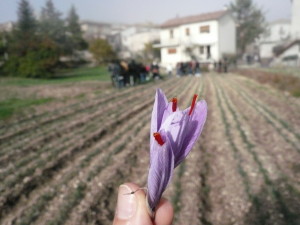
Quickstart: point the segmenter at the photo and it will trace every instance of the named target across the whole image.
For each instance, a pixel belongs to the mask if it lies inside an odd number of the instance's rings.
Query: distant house
[[[160,40],[160,44],[155,46],[161,48],[161,62],[163,66],[171,65],[175,66],[177,62],[182,62],[194,60],[198,60],[202,62],[215,62],[220,60],[226,55],[231,55],[236,53],[236,25],[234,20],[230,13],[226,9],[221,11],[211,12],[198,15],[171,19],[161,25]]]
[[[261,57],[268,56],[272,57],[272,61],[271,65],[298,66],[300,66],[300,8],[300,0],[291,0],[292,4],[291,11],[292,14],[291,21],[286,20],[284,21],[280,21],[273,25],[274,35],[278,38],[273,38],[271,43],[264,42],[260,47]],[[269,35],[272,36],[272,33]]]
[[[282,51],[277,52],[277,60],[275,61],[281,61],[281,64],[288,66],[295,66],[300,67],[300,12],[300,0],[292,0],[292,5],[291,12],[292,10],[291,29],[291,41],[282,46]]]
[[[128,27],[128,25],[118,24],[105,23],[101,22],[87,21],[81,21],[81,29],[83,32],[83,36],[86,40],[99,39],[99,38],[106,39],[107,36],[113,35],[120,32]]]
[[[88,41],[94,40],[97,39],[104,39],[108,41],[115,51],[119,51],[121,48],[122,42],[121,44],[121,39],[120,34],[123,30],[128,28],[128,25],[124,24],[96,22],[92,21],[81,21],[81,29],[83,33],[83,37]]]
[[[289,40],[291,35],[291,24],[290,20],[286,19],[281,19],[272,22],[268,24],[266,30],[261,36],[258,42],[259,50],[259,54],[261,59],[270,59],[274,57],[274,50],[273,52],[274,47],[283,44]]]
[[[145,44],[151,42],[159,40],[159,28],[152,24],[136,24],[132,25],[115,23],[107,23],[88,21],[81,21],[81,28],[83,32],[83,37],[88,41],[101,38],[107,40],[116,52],[118,52],[121,58],[127,58],[134,57],[139,54],[140,54],[143,49]]]
[[[273,62],[273,65],[278,65],[291,66],[295,67],[296,66],[300,67],[300,39],[295,39],[297,40],[291,41],[289,42],[284,45],[281,45],[274,48],[274,53],[276,57]]]
[[[124,30],[120,33],[121,37],[122,48],[121,55],[119,55],[123,58],[127,58],[134,57],[142,53],[146,43],[151,43],[157,41],[159,41],[159,37],[160,29],[152,25],[151,26],[143,25],[132,25],[134,26],[128,28]]]
[[[292,8],[291,12],[292,14],[291,27],[292,39],[300,39],[300,0],[291,0],[292,2]]]
[[[8,32],[12,31],[14,23],[13,25],[13,22],[7,22],[5,23],[1,23],[0,26],[0,32]]]

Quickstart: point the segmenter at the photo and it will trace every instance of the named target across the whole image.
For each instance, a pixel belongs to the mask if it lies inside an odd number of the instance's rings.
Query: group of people
[[[188,75],[201,76],[201,72],[203,68],[206,68],[206,70],[211,71],[213,70],[219,73],[227,73],[228,71],[228,62],[226,58],[224,59],[217,61],[219,62],[209,63],[211,64],[208,63],[200,65],[200,62],[196,61],[182,62],[178,62],[176,65],[176,75],[179,76],[184,76]],[[169,70],[168,68],[168,72],[169,74]]]
[[[135,62],[135,60],[125,61],[127,60],[115,60],[108,65],[108,69],[110,73],[113,86],[118,88],[122,88],[128,86],[132,86],[138,84],[143,83],[151,79],[157,80],[162,78],[160,74],[160,68],[157,62],[155,61],[150,65],[145,65],[139,62]],[[203,68],[209,70],[213,70],[219,73],[227,73],[228,69],[228,64],[227,59],[223,59],[213,63],[207,64],[201,64],[201,66],[199,61],[179,62],[176,65],[175,71],[177,76],[180,77],[190,75],[196,76],[200,77],[202,72]],[[166,66],[166,71],[168,75],[172,75],[174,70],[171,64]]]
[[[218,72],[219,73],[227,73],[228,71],[228,62],[226,58],[225,59],[219,60],[220,61],[214,63],[214,70]]]
[[[150,65],[144,65],[143,63],[135,62],[135,60],[132,60],[128,62],[124,60],[118,61],[120,60],[115,60],[115,61],[111,63],[108,65],[108,69],[111,75],[112,85],[118,88],[122,88],[127,86],[131,86],[142,83],[146,82],[146,81],[151,79],[151,75],[153,79],[161,79],[161,76],[159,72],[159,67],[158,63],[154,62]]]
[[[179,76],[192,75],[199,76],[201,75],[201,71],[200,64],[198,61],[191,61],[189,62],[178,62],[176,66],[176,75]]]

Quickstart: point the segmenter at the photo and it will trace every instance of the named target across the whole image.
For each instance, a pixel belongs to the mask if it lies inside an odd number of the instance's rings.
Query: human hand
[[[152,220],[148,212],[146,201],[146,196],[143,190],[139,190],[133,194],[127,194],[135,191],[141,188],[135,184],[131,183],[125,183],[119,187],[117,204],[115,217],[114,220],[113,225],[171,225],[173,217],[173,207],[166,199],[162,199],[159,204],[156,211],[155,215],[155,219]]]

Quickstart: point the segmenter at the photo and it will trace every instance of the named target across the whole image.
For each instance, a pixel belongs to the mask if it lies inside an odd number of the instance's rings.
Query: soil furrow
[[[272,103],[272,104],[269,105],[275,106],[279,103],[283,103],[285,107],[287,107],[291,113],[291,115],[295,116],[299,119],[298,111],[300,110],[300,103],[299,99],[289,95],[285,92],[279,91],[266,84],[261,84],[250,78],[247,78],[243,76],[237,76],[233,74],[229,76],[233,78],[241,85],[242,85],[252,93],[255,94],[257,99],[264,99],[262,100],[269,102],[271,99]],[[276,108],[280,111],[284,109]]]
[[[173,222],[179,224],[201,224],[199,210],[201,206],[201,200],[199,194],[196,190],[199,190],[201,185],[201,178],[199,175],[199,170],[201,162],[200,157],[200,144],[202,140],[198,140],[196,144],[191,152],[187,158],[176,170],[177,176],[174,180],[173,184],[174,190],[171,197],[174,208],[175,216]],[[204,86],[203,82],[204,78],[202,77],[198,82],[199,87],[197,88],[195,93],[199,95],[199,96],[203,96],[204,90]]]
[[[205,216],[203,222],[207,222],[207,224],[244,224],[244,216],[251,206],[253,204],[251,200],[252,187],[250,183],[249,176],[244,168],[245,164],[240,155],[240,150],[233,140],[232,127],[228,113],[225,110],[218,91],[214,84],[215,80],[213,75],[211,75],[207,78],[210,96],[208,104],[214,110],[210,112],[211,123],[208,127],[213,135],[204,140],[204,145],[209,146],[209,150],[213,156],[210,162],[210,173],[206,179],[206,186],[209,190],[207,194],[209,196],[207,202],[210,204],[206,207],[211,210],[204,212]]]
[[[300,158],[299,154],[292,150],[278,134],[274,132],[274,128],[269,123],[265,123],[264,117],[259,115],[254,107],[250,105],[245,103],[242,99],[237,97],[238,96],[235,92],[236,90],[231,89],[227,83],[227,81],[222,80],[222,84],[226,84],[226,88],[227,92],[230,96],[229,98],[232,102],[233,105],[238,105],[241,107],[236,107],[237,114],[241,115],[241,117],[250,129],[247,133],[251,135],[255,143],[259,148],[261,153],[267,154],[270,159],[276,168],[276,173],[280,174],[286,178],[290,179],[294,183],[300,183],[300,177],[296,175],[292,169],[291,165],[297,165]],[[256,121],[256,123],[248,123],[248,121]],[[289,176],[293,174],[293,176]]]
[[[48,112],[45,116],[45,114],[41,114],[42,117],[46,116],[45,120],[40,121],[35,117],[33,121],[32,118],[24,119],[23,120],[23,121],[38,122],[38,124],[34,124],[33,126],[40,126],[45,123],[47,123],[58,120],[58,118],[63,117],[69,116],[82,111],[93,106],[93,105],[97,105],[105,103],[111,100],[117,99],[117,98],[121,96],[133,94],[136,91],[142,90],[144,88],[140,86],[132,89],[127,89],[116,92],[113,95],[110,93],[106,95],[98,97],[98,96],[90,100],[83,102],[75,103],[58,110],[53,110],[52,112]],[[6,136],[9,135],[14,135],[14,133],[8,133],[9,128],[14,126],[15,125],[16,125],[21,128],[17,131],[12,131],[15,132],[22,132],[23,134],[21,123],[22,125],[22,121],[17,121],[4,126],[3,127],[2,129],[6,128],[5,129]],[[25,127],[24,129],[31,129],[35,127]],[[0,140],[5,137],[5,136],[0,136]],[[58,113],[59,111],[63,111],[63,113],[61,114]],[[53,118],[49,118],[51,115],[52,114]],[[79,108],[75,108],[78,106],[79,104]],[[65,109],[70,109],[70,111],[69,111]]]
[[[132,177],[133,181],[143,185],[146,181],[148,166],[148,147],[149,149],[148,138],[150,136],[146,136],[142,142],[144,146],[140,146],[144,153],[138,152],[136,154],[136,160],[133,166],[129,169],[128,176],[124,176],[119,180],[119,184],[128,181],[128,177]],[[114,191],[106,201],[107,196],[101,198],[101,202],[99,200],[99,205],[103,202],[110,202],[110,206],[109,209],[105,209],[105,211],[108,210],[107,215],[114,215],[114,203],[111,199],[116,199],[116,192]],[[73,219],[66,224],[73,224],[77,221],[83,221],[80,223],[87,223],[87,224],[91,223],[93,217],[97,216],[89,211],[87,211],[85,216],[85,220],[89,219],[87,220],[90,222],[79,220],[78,216],[73,221]],[[105,224],[109,224],[112,222],[112,218],[106,217],[100,215],[100,217],[104,217],[97,223]],[[69,218],[73,218],[80,213],[80,216],[82,213],[80,205],[83,205],[85,201],[75,208],[78,208],[73,210],[73,216]],[[189,88],[190,84],[185,86],[183,86],[186,90],[181,92],[180,89],[176,88],[177,93],[181,93],[180,95],[187,97],[186,92],[188,89],[193,90],[193,88]],[[179,99],[180,102],[183,102],[181,96],[176,95]],[[93,205],[89,207],[93,209],[93,206]],[[148,130],[149,132],[149,126],[147,126]],[[95,218],[94,220],[99,220],[99,218],[97,219]],[[141,167],[145,169],[141,170]],[[107,187],[110,184],[106,184]],[[121,166],[123,167],[128,168],[125,166]],[[139,164],[142,163],[142,166]],[[96,205],[98,204],[92,203]],[[94,206],[94,207],[98,207],[98,206]],[[86,207],[88,206],[83,206]]]
[[[100,94],[89,88],[77,90],[87,92],[80,98],[69,98],[65,101],[45,107],[39,106],[35,108],[36,112],[30,116],[28,110],[25,117],[1,123],[0,134],[0,224],[9,225],[47,224],[56,225],[111,224],[116,206],[117,187],[124,182],[134,182],[141,186],[145,186],[147,182],[149,158],[149,127],[155,87],[161,87],[168,97],[178,97],[178,107],[189,106],[192,95],[199,92],[199,100],[203,95],[208,104],[208,117],[202,135],[187,158],[174,172],[172,181],[164,194],[173,204],[175,211],[174,224],[190,224],[215,225],[232,224],[251,225],[262,224],[293,225],[300,224],[299,210],[300,206],[300,127],[299,100],[266,85],[262,85],[248,78],[229,74],[219,75],[210,73],[198,78],[190,76],[129,88],[120,91],[112,90]]]
[[[244,99],[247,102],[253,107],[264,117],[266,122],[273,126],[277,132],[285,141],[287,143],[291,146],[293,150],[299,153],[300,153],[299,141],[297,141],[297,138],[295,133],[291,132],[283,126],[274,118],[264,111],[264,109],[260,107],[254,102],[251,100],[250,96],[246,94],[239,89],[238,92]]]
[[[98,140],[106,133],[111,129],[117,125],[125,121],[129,118],[133,116],[137,112],[144,109],[152,103],[151,99],[150,101],[145,102],[140,105],[135,107],[130,111],[125,113],[118,119],[105,125],[100,129],[96,132],[92,134],[84,141],[77,146],[73,148],[67,150],[62,153],[58,158],[57,156],[54,162],[50,160],[50,162],[46,164],[42,171],[35,171],[34,175],[29,178],[26,182],[13,189],[10,189],[1,196],[1,204],[0,208],[2,208],[1,213],[4,213],[4,205],[6,211],[8,208],[8,206],[12,206],[20,196],[20,193],[27,195],[45,178],[43,177],[52,177],[54,171],[60,169],[64,162],[67,158],[69,160],[74,157],[76,153],[91,145],[97,140]]]
[[[50,126],[50,131],[46,123],[46,127],[41,124],[39,125],[38,130],[32,129],[30,130],[35,132],[31,138],[25,138],[19,135],[17,137],[20,141],[21,145],[16,147],[21,151],[24,147],[24,140],[26,140],[29,145],[29,147],[34,146],[31,141],[37,142],[50,141],[54,137],[58,136],[62,134],[66,131],[82,125],[90,118],[81,118],[84,116],[80,114],[88,115],[88,117],[93,118],[98,117],[100,112],[99,111],[104,103],[106,103],[104,110],[105,112],[108,104],[112,107],[117,105],[121,103],[122,105],[122,101],[130,101],[130,99],[135,99],[136,95],[135,91],[131,91],[134,93],[129,93],[129,95],[121,95],[120,98],[115,98],[104,101],[100,104],[92,104],[91,107],[87,107],[83,108],[81,112],[77,112],[76,110],[72,112],[72,116],[68,115],[67,119],[65,117],[58,119],[52,121],[55,123]],[[60,121],[60,125],[65,129],[57,129],[57,125]],[[13,143],[11,147],[19,143],[12,139]],[[28,136],[28,131],[24,135]],[[148,89],[143,89],[142,92],[147,90]],[[126,100],[122,100],[123,97]],[[69,122],[71,119],[73,122]],[[75,118],[72,117],[75,116]],[[30,131],[29,134],[30,136]]]
[[[286,130],[287,134],[295,137],[291,137],[292,141],[297,143],[300,139],[300,135],[297,130],[297,129],[293,127],[293,124],[300,124],[300,119],[298,111],[294,113],[290,105],[285,104],[287,103],[282,104],[282,102],[273,100],[268,96],[268,100],[264,100],[269,103],[266,105],[262,98],[264,96],[261,94],[255,98],[252,94],[256,95],[254,90],[249,91],[246,85],[242,90],[240,82],[237,83],[236,79],[231,79],[232,85],[239,88],[235,88],[248,103],[253,105],[271,121],[279,127],[279,129],[283,129]]]
[[[274,187],[273,181],[277,179],[278,175],[275,170],[274,166],[266,154],[264,154],[261,150],[258,155],[258,150],[255,144],[249,137],[249,135],[245,134],[250,132],[248,131],[244,131],[248,129],[246,124],[241,125],[241,118],[238,118],[236,111],[230,103],[226,95],[227,94],[223,92],[223,88],[221,88],[221,92],[227,105],[229,110],[232,114],[238,130],[243,141],[246,145],[246,149],[252,157],[254,161],[259,169],[259,171],[263,177],[266,189],[269,189],[269,193],[272,198],[271,201],[278,206],[274,208],[278,213],[270,211],[270,215],[272,216],[271,220],[275,219],[278,223],[280,220],[282,224],[285,220],[291,224],[296,224],[296,214],[289,209],[286,204],[283,200],[282,194],[276,189]],[[277,215],[283,215],[282,218],[275,216]],[[268,167],[263,166],[268,164]]]
[[[60,173],[59,177],[55,178],[46,185],[44,184],[29,197],[34,201],[29,208],[28,200],[24,203],[20,202],[20,205],[24,206],[17,206],[17,208],[22,217],[19,221],[23,221],[22,224],[25,221],[29,221],[26,224],[32,223],[41,212],[46,205],[48,201],[52,200],[58,192],[58,189],[71,179],[77,176],[79,172],[85,168],[100,154],[107,154],[103,153],[102,149],[105,149],[119,137],[123,136],[127,131],[129,126],[132,126],[133,130],[135,123],[146,116],[147,116],[147,109],[145,114],[145,112],[137,114],[133,119],[131,119],[125,124],[120,127],[109,136],[106,141],[102,140],[97,144],[90,149],[87,149],[80,155],[74,160],[67,165]],[[9,216],[6,216],[6,220],[3,221],[8,221]],[[7,222],[4,224],[11,224],[11,222]],[[16,220],[15,218],[11,218],[10,220]],[[17,224],[15,221],[13,224]],[[12,213],[14,215],[17,213]]]
[[[97,119],[99,118],[103,120],[104,117],[108,118],[115,115],[114,114],[115,109],[119,108],[124,103],[128,102],[130,103],[125,106],[129,108],[130,110],[130,104],[135,104],[133,100],[135,99],[138,100],[138,98],[133,96],[133,99],[120,100],[119,103],[112,103],[110,107],[107,107],[104,111],[102,110],[94,115],[88,115],[88,117],[83,119],[78,120],[80,121],[75,121],[66,127],[62,128],[64,129],[55,130],[52,135],[52,138],[56,137],[55,142],[61,143],[59,138],[65,138],[65,134],[72,138],[76,134],[74,134],[67,132],[68,130],[72,131],[75,127],[73,126],[79,126],[80,129],[78,129],[74,130],[79,133],[81,132],[80,130],[89,125],[93,125],[95,122],[92,121],[92,119]],[[54,148],[53,142],[49,142],[51,141],[51,137],[47,136],[43,136],[41,140],[37,140],[32,143],[32,141],[27,149],[26,148],[21,150],[18,149],[17,151],[23,154],[27,154],[26,157],[27,158],[30,156],[25,152],[28,150],[33,151],[35,155],[37,149],[41,150],[41,145],[45,148],[44,142],[49,144],[50,148]],[[9,151],[12,153],[5,155],[5,156],[2,160],[2,161],[7,162],[7,158],[10,157],[18,157],[18,154],[16,154],[12,151]],[[23,161],[27,159],[22,158],[22,162]],[[106,112],[107,110],[107,114],[103,114]],[[84,127],[80,128],[80,126]],[[66,142],[66,140],[63,141]],[[10,168],[13,169],[15,168]]]

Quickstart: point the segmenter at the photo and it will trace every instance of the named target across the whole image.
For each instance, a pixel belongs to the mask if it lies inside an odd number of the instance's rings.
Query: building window
[[[188,28],[186,28],[185,33],[186,31],[186,36],[189,36],[190,34],[190,29]]]
[[[207,59],[210,59],[211,57],[211,48],[208,44],[207,49]]]
[[[200,46],[199,50],[201,55],[204,54],[204,46]]]
[[[210,33],[210,26],[208,25],[204,26],[201,26],[200,29],[200,33]]]
[[[168,54],[176,54],[177,51],[176,48],[169,48],[168,50]]]
[[[172,30],[170,30],[170,38],[172,39],[174,36],[174,31]]]

